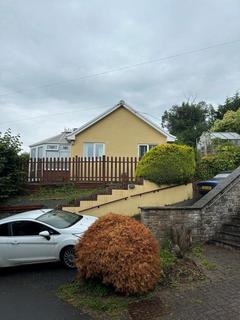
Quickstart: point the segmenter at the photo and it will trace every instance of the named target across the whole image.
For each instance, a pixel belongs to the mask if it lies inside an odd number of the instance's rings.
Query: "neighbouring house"
[[[30,155],[32,159],[37,159],[56,158],[67,158],[71,156],[71,143],[66,139],[69,133],[70,135],[71,131],[72,130],[65,129],[64,131],[57,135],[41,141],[30,145]]]
[[[121,100],[118,104],[71,133],[67,135],[67,139],[71,142],[71,156],[90,157],[100,157],[104,155],[112,157],[116,156],[129,157],[141,157],[149,150],[157,145],[168,142],[175,142],[175,137],[162,129],[160,125],[134,109]]]
[[[240,146],[240,136],[238,133],[234,132],[203,132],[197,142],[197,150],[203,155],[212,154],[216,152],[217,147],[226,143]]]

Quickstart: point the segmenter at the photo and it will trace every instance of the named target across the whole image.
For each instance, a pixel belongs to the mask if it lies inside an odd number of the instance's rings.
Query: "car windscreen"
[[[218,174],[213,178],[217,180],[218,180],[227,178],[230,174],[231,173],[220,173],[222,174]]]
[[[56,228],[62,229],[67,228],[73,225],[79,221],[83,218],[81,215],[77,215],[77,214],[61,210],[55,209],[48,212],[46,213],[37,218],[37,220],[52,226]]]

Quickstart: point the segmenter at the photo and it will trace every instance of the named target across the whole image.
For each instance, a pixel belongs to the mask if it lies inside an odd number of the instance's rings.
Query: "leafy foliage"
[[[224,104],[223,105],[219,105],[218,108],[216,115],[217,115],[217,119],[223,119],[224,115],[229,111],[238,111],[236,110],[240,109],[240,97],[238,91],[236,94],[231,97],[227,97]]]
[[[235,111],[228,111],[224,114],[223,119],[215,121],[211,129],[212,131],[223,132],[236,132],[240,134],[240,106],[239,109]]]
[[[90,227],[79,241],[76,247],[76,263],[80,277],[84,279],[100,279],[104,284],[111,285],[117,291],[127,294],[139,294],[144,293],[154,288],[160,276],[159,250],[157,241],[153,237],[148,229],[140,223],[128,217],[113,214],[109,214],[100,218]]]
[[[223,146],[218,149],[216,154],[202,157],[197,165],[196,175],[197,179],[202,180],[208,179],[211,178],[217,174],[224,171],[234,170],[236,168],[240,165],[240,146],[227,145]]]
[[[195,170],[195,163],[194,152],[192,148],[187,146],[174,144],[162,144],[152,149],[147,153],[143,156],[138,165],[136,171],[136,176],[142,177],[158,184],[167,184],[186,183],[192,180]]]
[[[4,134],[0,133],[0,199],[5,198],[11,195],[15,194],[21,189],[22,185],[21,178],[22,172],[20,166],[20,157],[18,154],[21,150],[21,144],[19,135],[13,137],[9,128]]]
[[[186,144],[191,146],[195,146],[196,140],[203,132],[208,130],[215,119],[215,111],[213,107],[209,105],[204,102],[200,102],[196,104],[187,102],[184,102],[180,105],[174,105],[169,111],[165,111],[162,117],[162,125],[168,129],[171,134],[176,135],[179,143]]]

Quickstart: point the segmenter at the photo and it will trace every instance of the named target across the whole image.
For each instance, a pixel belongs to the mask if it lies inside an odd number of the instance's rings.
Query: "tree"
[[[216,116],[216,112],[212,106],[203,101],[204,102],[194,103],[184,102],[180,105],[174,105],[169,111],[165,111],[162,117],[162,123],[163,127],[167,128],[171,134],[176,135],[178,142],[192,146],[195,146],[197,138],[201,135],[203,131],[207,131],[211,126]]]
[[[227,111],[237,111],[240,107],[240,97],[238,91],[234,96],[230,97],[227,97],[224,104],[223,105],[219,105],[216,114],[217,119],[223,119],[224,115]]]
[[[219,120],[219,119],[215,121],[211,129],[212,131],[221,132],[236,132],[240,134],[240,108],[236,111],[227,111],[224,115],[223,119]]]
[[[21,150],[21,144],[19,135],[13,136],[10,129],[3,134],[0,131],[0,199],[7,197],[16,193],[19,191],[21,183],[20,180],[19,157],[19,153]]]

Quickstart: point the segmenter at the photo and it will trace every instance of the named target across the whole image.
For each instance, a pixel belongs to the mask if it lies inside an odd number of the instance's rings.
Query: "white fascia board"
[[[76,136],[77,135],[88,128],[104,118],[119,108],[122,107],[126,108],[129,111],[146,123],[162,134],[166,137],[167,137],[167,142],[174,142],[176,139],[176,137],[170,134],[159,127],[157,126],[135,110],[131,107],[126,104],[127,103],[121,103],[121,102],[116,105],[100,115],[94,119],[88,122],[84,125],[75,131],[66,136],[66,140],[67,139],[71,141],[74,141]]]

